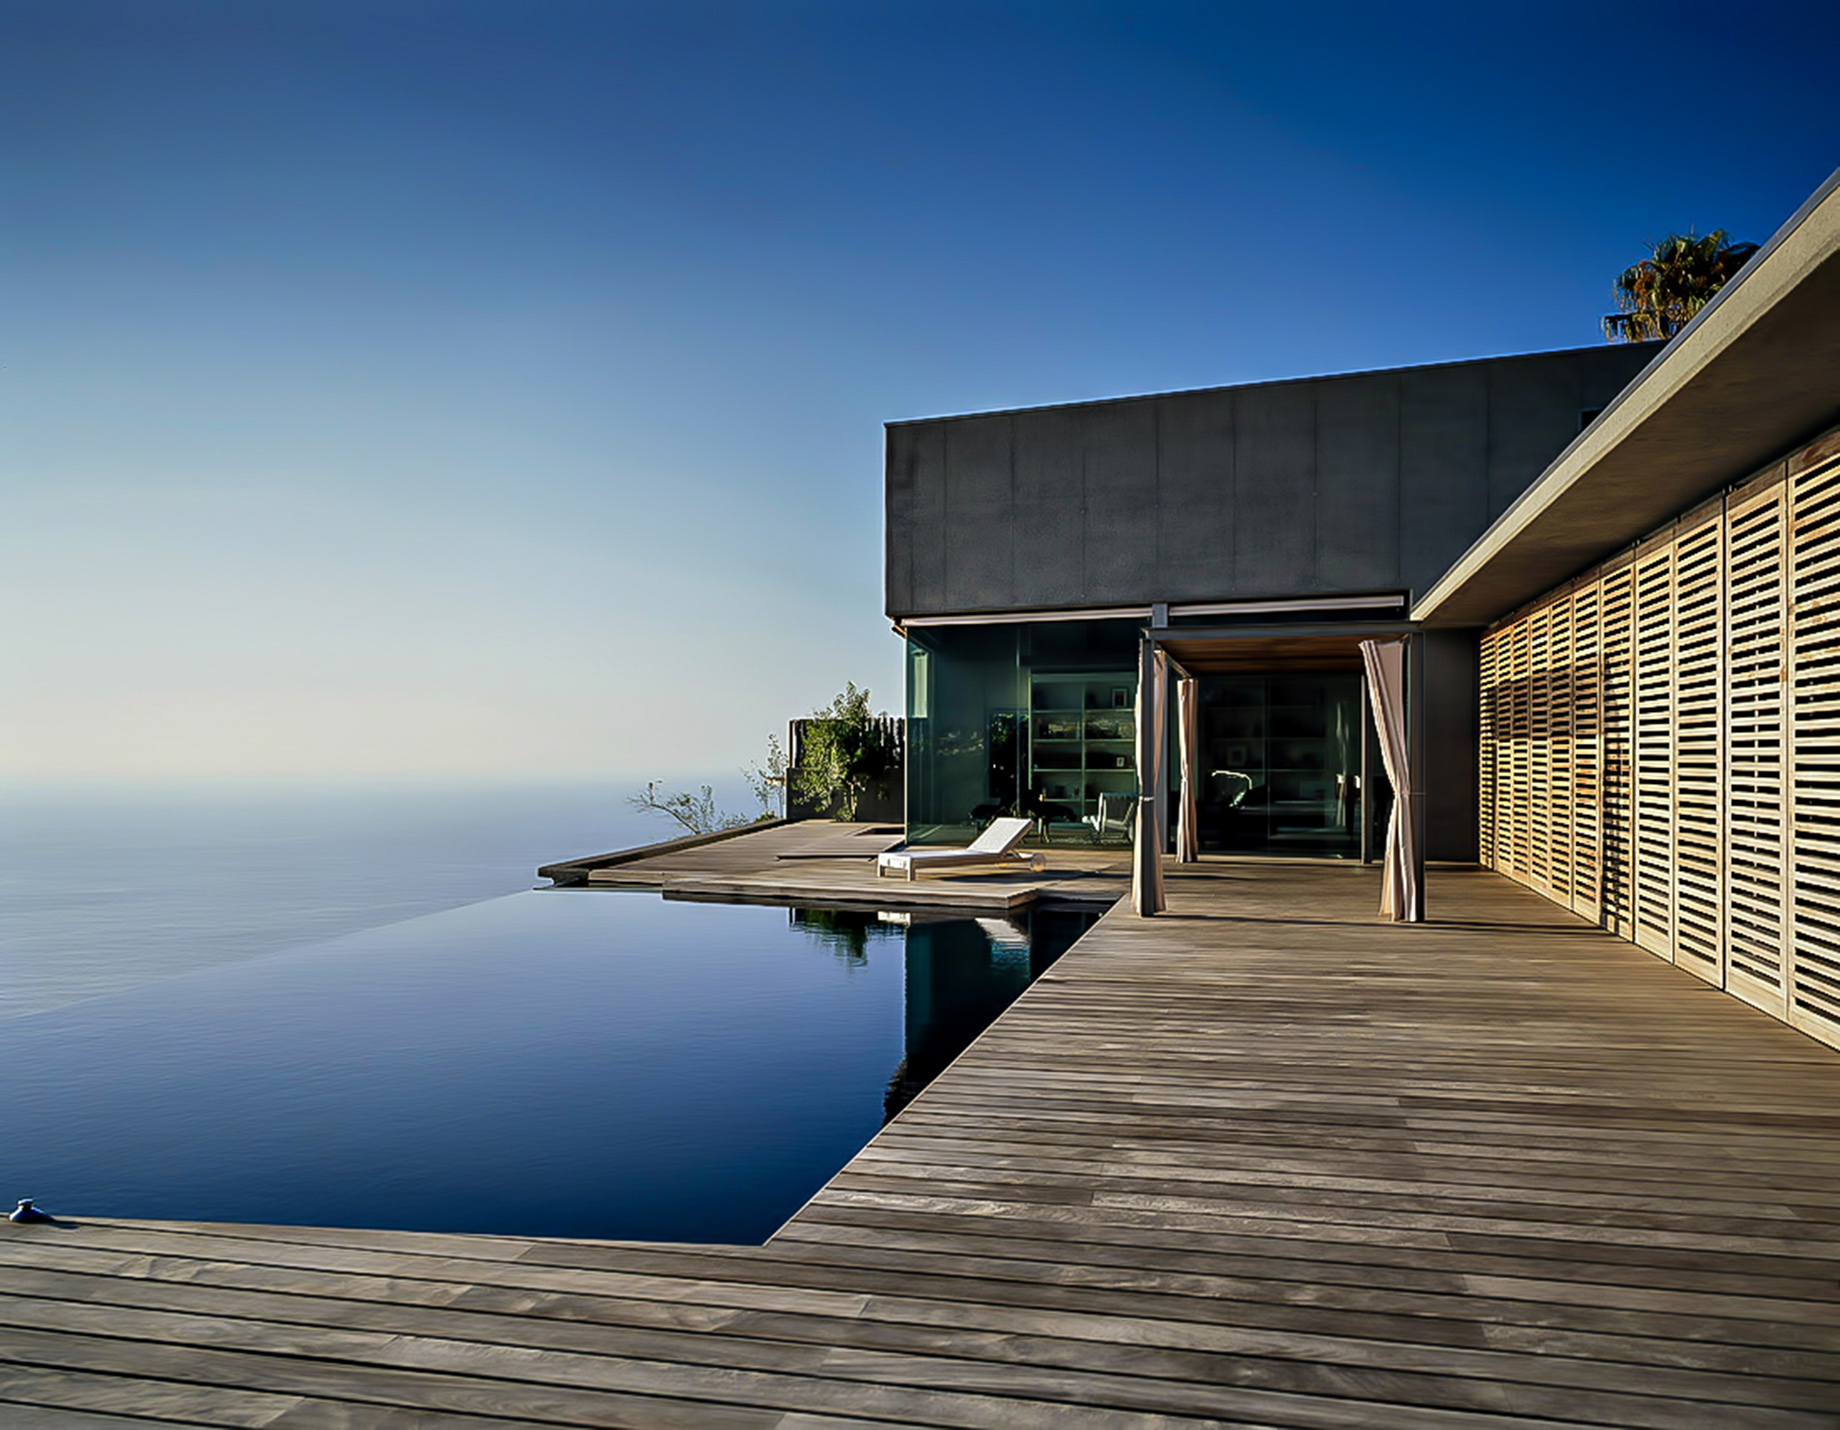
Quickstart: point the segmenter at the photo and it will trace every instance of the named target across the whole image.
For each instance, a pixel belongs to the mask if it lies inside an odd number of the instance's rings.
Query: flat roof
[[[1412,618],[1436,626],[1485,626],[1640,539],[1691,507],[1832,427],[1840,407],[1840,170],[1836,170],[1740,272],[1415,604]]]
[[[1304,384],[1335,382],[1360,378],[1529,361],[1601,350],[1602,344],[1404,365],[1316,374],[1078,400],[952,413],[885,421],[885,429],[973,419],[1106,406],[1235,391],[1265,389]],[[1659,346],[1650,342],[1630,346]]]

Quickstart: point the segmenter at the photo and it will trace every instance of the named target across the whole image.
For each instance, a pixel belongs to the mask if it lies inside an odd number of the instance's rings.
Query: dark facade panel
[[[1606,407],[1664,345],[1657,342],[1579,350],[1562,363],[1544,355],[1489,364],[1489,514],[1491,522],[1519,497],[1577,435],[1589,418]]]
[[[1657,341],[1580,350],[1575,369],[1579,376],[1579,406],[1595,411],[1607,407],[1667,344]]]
[[[1473,630],[1425,631],[1426,858],[1443,861],[1474,862],[1478,859],[1477,793],[1479,666],[1479,633]]]
[[[915,510],[915,465],[917,457],[919,429],[890,427],[885,432],[884,562],[886,603],[890,610],[909,609],[915,606],[913,565],[914,539],[919,529]]]
[[[1157,520],[1156,416],[1154,403],[1141,402],[1090,408],[1082,416],[1086,522],[1084,601],[1099,604],[1127,600],[1156,580]]]
[[[888,614],[897,617],[1044,607],[1280,597],[1398,589],[1423,592],[1576,435],[1580,411],[1603,405],[1647,363],[1653,348],[1631,345],[898,424],[888,429]]]
[[[1214,394],[1177,395],[1157,401],[1160,516],[1156,560],[1167,600],[1203,600],[1234,586],[1235,474],[1234,406],[1220,402]]]
[[[1488,524],[1487,459],[1489,443],[1489,375],[1480,363],[1453,367],[1412,370],[1399,374],[1401,411],[1399,441],[1401,521],[1398,539],[1401,575],[1411,590],[1426,590]]]
[[[949,532],[977,532],[976,540],[952,539],[944,552],[947,598],[959,609],[987,609],[1015,603],[1015,544],[1019,525],[1014,501],[1011,429],[1013,420],[1007,414],[955,422],[944,429],[947,470],[946,507]]]
[[[1017,413],[1013,420],[1014,492],[1018,517],[1013,541],[1015,605],[1024,608],[1071,606],[1083,603],[1086,531],[1082,445],[1077,412],[1068,408]]]
[[[1400,415],[1398,379],[1389,373],[1323,383],[1316,388],[1316,588],[1325,591],[1373,591],[1395,589],[1401,584],[1399,565],[1400,481],[1398,433]]]
[[[1580,430],[1580,414],[1603,403],[1587,403],[1585,376],[1580,367],[1533,363],[1521,371],[1504,367],[1489,373],[1488,411],[1489,425],[1487,496],[1487,517],[1491,521],[1502,513],[1574,438]]]
[[[1285,384],[1240,390],[1235,396],[1235,473],[1234,568],[1238,590],[1255,596],[1315,590],[1315,384]]]
[[[890,430],[890,466],[902,471],[903,503],[911,524],[904,532],[896,523],[899,512],[891,500],[887,511],[889,548],[904,554],[902,565],[911,584],[910,599],[914,610],[951,610],[946,581],[945,554],[951,527],[946,506],[946,455],[944,427],[930,426]]]

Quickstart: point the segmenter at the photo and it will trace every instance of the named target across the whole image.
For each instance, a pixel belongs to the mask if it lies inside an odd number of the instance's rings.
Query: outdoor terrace
[[[670,899],[762,900],[806,906],[846,905],[978,914],[1015,912],[1041,900],[1109,905],[1129,890],[1131,851],[1127,845],[1065,842],[1040,846],[1050,859],[1047,870],[961,870],[948,877],[930,873],[913,881],[876,874],[876,855],[902,843],[899,827],[795,820],[713,842],[685,840],[621,854],[546,866],[538,872],[560,883],[584,883],[590,886],[657,889]]]
[[[0,1421],[10,1425],[465,1426],[1077,1426],[1218,1423],[1295,1427],[1622,1426],[1833,1427],[1840,1418],[1840,1056],[1489,872],[1433,869],[1427,925],[1376,923],[1377,875],[1349,865],[1211,861],[1169,868],[1171,913],[1149,921],[1115,908],[764,1247],[701,1247],[95,1220],[0,1229]]]

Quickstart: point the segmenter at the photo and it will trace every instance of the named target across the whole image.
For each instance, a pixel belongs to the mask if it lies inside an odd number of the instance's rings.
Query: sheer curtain
[[[1423,899],[1417,876],[1415,799],[1409,766],[1405,680],[1406,641],[1361,641],[1371,707],[1378,733],[1382,762],[1395,793],[1384,842],[1381,916],[1396,921],[1423,921]]]

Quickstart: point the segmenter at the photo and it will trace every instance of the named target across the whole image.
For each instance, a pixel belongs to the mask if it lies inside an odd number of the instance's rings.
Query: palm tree
[[[1714,230],[1701,238],[1690,229],[1685,235],[1671,234],[1651,246],[1651,256],[1624,270],[1613,287],[1620,312],[1602,318],[1608,340],[1630,342],[1672,338],[1697,314],[1758,249],[1757,243],[1730,243],[1725,230]]]

